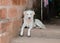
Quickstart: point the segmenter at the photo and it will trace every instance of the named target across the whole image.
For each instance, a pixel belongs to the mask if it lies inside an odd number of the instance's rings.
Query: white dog
[[[33,27],[36,27],[36,25],[40,28],[41,28],[45,29],[45,25],[39,20],[37,19],[36,18],[34,22],[34,18],[35,12],[32,10],[27,10],[23,12],[24,16],[24,22],[21,29],[20,35],[23,36],[23,31],[25,27],[25,26],[29,27],[28,32],[28,36],[30,36],[30,32]]]

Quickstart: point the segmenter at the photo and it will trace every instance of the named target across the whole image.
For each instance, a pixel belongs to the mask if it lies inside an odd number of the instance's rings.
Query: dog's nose
[[[31,17],[27,18],[30,19],[30,18]]]

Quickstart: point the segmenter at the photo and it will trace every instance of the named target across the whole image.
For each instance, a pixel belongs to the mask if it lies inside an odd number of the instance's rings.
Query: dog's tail
[[[36,24],[39,28],[46,29],[45,25],[39,20],[37,19],[35,19],[35,26]]]

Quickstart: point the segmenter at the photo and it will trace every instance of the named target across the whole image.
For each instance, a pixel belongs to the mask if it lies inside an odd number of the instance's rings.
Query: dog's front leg
[[[25,25],[24,23],[21,29],[20,35],[23,36],[23,33]]]
[[[31,35],[31,29],[34,27],[31,25],[28,30],[28,37],[32,36]]]

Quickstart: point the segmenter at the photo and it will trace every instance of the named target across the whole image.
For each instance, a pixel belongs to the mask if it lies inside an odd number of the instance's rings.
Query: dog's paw
[[[44,29],[45,30],[47,28],[38,28],[40,29]]]
[[[30,35],[26,37],[31,37],[31,35]]]
[[[19,34],[19,36],[23,37],[24,35]]]
[[[19,35],[22,37],[23,37],[23,35]]]
[[[28,33],[27,37],[31,37],[30,33],[29,35]]]
[[[25,35],[18,35],[22,37]]]

